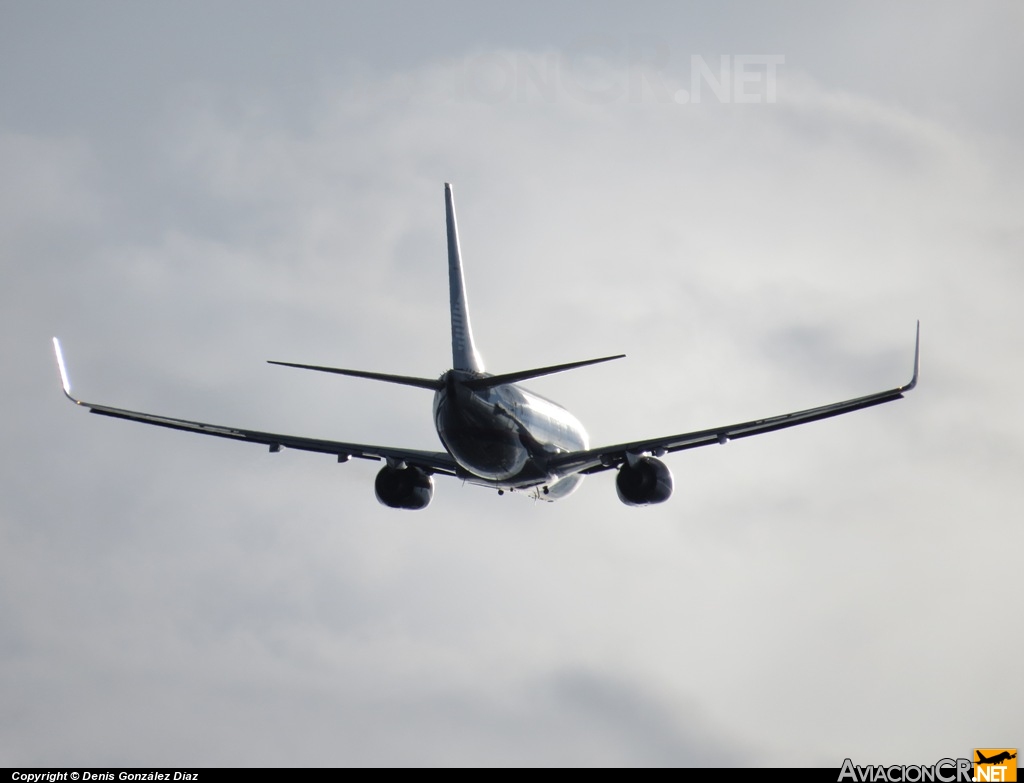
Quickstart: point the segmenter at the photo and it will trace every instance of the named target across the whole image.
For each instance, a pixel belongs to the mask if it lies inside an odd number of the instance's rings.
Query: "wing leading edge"
[[[836,416],[900,399],[917,385],[920,362],[920,322],[917,322],[913,372],[911,380],[904,386],[827,405],[776,416],[669,436],[613,445],[560,455],[548,461],[548,468],[563,474],[581,473],[590,474],[616,467],[634,457],[646,454],[658,455],[715,444],[724,444],[731,440],[752,436]]]
[[[373,460],[384,460],[394,464],[401,463],[422,468],[428,472],[450,475],[460,475],[457,463],[446,453],[351,443],[236,428],[157,415],[86,402],[73,396],[59,341],[55,336],[53,343],[64,394],[74,403],[96,414],[149,424],[157,426],[229,439],[266,445],[274,452],[286,448],[335,455],[341,463],[352,457]]]

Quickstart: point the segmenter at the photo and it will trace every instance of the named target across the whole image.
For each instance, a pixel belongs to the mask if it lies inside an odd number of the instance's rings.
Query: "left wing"
[[[548,468],[563,475],[575,473],[591,474],[619,466],[631,458],[647,454],[659,455],[714,444],[724,444],[728,441],[760,434],[836,416],[899,399],[917,385],[920,360],[920,322],[917,323],[913,376],[907,384],[893,389],[806,410],[751,421],[669,436],[613,445],[555,456],[547,462]]]
[[[173,429],[241,441],[267,445],[274,453],[284,447],[299,450],[336,455],[341,463],[353,457],[399,463],[422,468],[428,472],[455,476],[459,471],[456,461],[447,453],[349,443],[235,428],[162,416],[85,402],[73,396],[59,342],[55,336],[53,343],[64,393],[75,404],[86,408],[93,413]]]

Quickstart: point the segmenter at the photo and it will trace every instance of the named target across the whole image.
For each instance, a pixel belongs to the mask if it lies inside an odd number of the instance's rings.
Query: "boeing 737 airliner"
[[[53,340],[63,390],[69,400],[97,414],[207,435],[266,445],[274,453],[283,447],[335,455],[340,463],[354,457],[385,462],[375,480],[376,498],[391,508],[422,509],[433,499],[433,474],[452,476],[499,491],[524,491],[537,499],[554,500],[570,495],[586,475],[616,468],[616,489],[623,504],[642,506],[665,502],[673,491],[672,473],[660,458],[667,453],[716,444],[810,422],[897,400],[916,386],[919,369],[920,324],[917,329],[912,379],[904,386],[811,409],[736,424],[595,448],[589,447],[587,435],[579,421],[564,408],[517,385],[520,381],[619,358],[614,356],[497,375],[487,373],[475,345],[470,322],[451,184],[445,184],[445,192],[453,368],[435,379],[413,377],[286,362],[270,363],[429,389],[434,392],[433,412],[436,430],[445,450],[436,452],[331,441],[201,423],[84,402],[73,396],[58,339]]]

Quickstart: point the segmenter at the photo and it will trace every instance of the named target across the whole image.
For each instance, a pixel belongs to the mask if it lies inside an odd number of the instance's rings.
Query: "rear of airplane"
[[[917,328],[912,379],[903,386],[813,408],[760,419],[648,439],[590,448],[581,423],[560,406],[514,386],[521,381],[619,358],[620,355],[492,375],[487,373],[476,349],[471,328],[451,183],[445,183],[445,194],[453,368],[435,379],[285,362],[272,363],[423,388],[435,391],[434,421],[445,452],[354,443],[235,428],[85,402],[73,396],[59,342],[54,337],[54,348],[64,394],[74,403],[96,414],[173,429],[268,446],[273,453],[285,448],[335,455],[341,463],[354,457],[385,462],[374,485],[378,501],[393,508],[422,509],[431,502],[434,474],[445,475],[504,490],[529,491],[534,497],[551,500],[570,494],[584,476],[615,468],[618,496],[627,505],[649,505],[667,501],[673,486],[670,470],[659,458],[666,453],[727,442],[848,413],[901,398],[918,384],[920,364],[920,323]],[[991,763],[1009,754],[987,759],[979,753],[979,763]]]
[[[485,374],[483,361],[475,346],[470,320],[452,187],[451,183],[445,183],[446,227],[447,235],[452,355],[452,369],[459,374],[459,382],[468,388],[477,391],[490,387],[516,383],[528,379],[620,358],[623,354],[496,375]],[[445,386],[444,378],[425,378],[269,360],[271,364],[318,371],[437,390]]]

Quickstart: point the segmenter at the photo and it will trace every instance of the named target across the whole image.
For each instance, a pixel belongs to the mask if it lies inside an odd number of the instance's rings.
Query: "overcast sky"
[[[1024,542],[1024,219],[1023,7],[1018,3],[622,3],[60,2],[0,0],[0,439],[0,765],[279,765],[434,764],[814,765],[920,763],[1024,741],[1020,558]],[[915,320],[922,320],[922,384],[904,401],[791,430],[669,457],[677,492],[666,505],[639,510],[618,503],[611,473],[589,478],[574,496],[550,506],[438,477],[432,506],[415,514],[380,507],[372,494],[376,463],[265,449],[91,416],[62,399],[49,340],[61,336],[76,393],[88,400],[222,424],[435,450],[429,392],[267,366],[268,358],[433,377],[451,366],[442,182],[454,182],[474,331],[489,370],[503,372],[624,352],[628,359],[529,383],[577,414],[596,445],[724,424],[891,388],[910,379]]]

